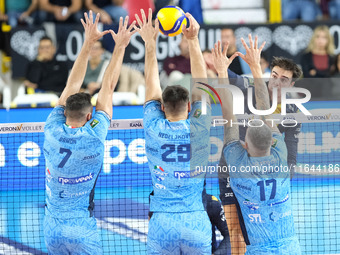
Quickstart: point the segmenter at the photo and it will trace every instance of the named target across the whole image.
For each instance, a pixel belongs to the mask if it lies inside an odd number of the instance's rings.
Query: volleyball
[[[181,33],[182,31],[182,24],[187,25],[187,20],[184,11],[180,8],[176,6],[167,6],[161,9],[160,9],[158,13],[157,12],[157,17],[159,21],[159,29],[162,34],[169,36],[175,36]]]

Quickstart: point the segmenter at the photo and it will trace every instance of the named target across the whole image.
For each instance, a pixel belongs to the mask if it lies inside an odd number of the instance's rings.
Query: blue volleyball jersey
[[[250,244],[247,250],[251,250],[252,247],[257,247],[257,253],[275,251],[273,254],[280,254],[282,248],[288,249],[293,254],[299,254],[300,249],[297,240],[295,236],[294,223],[292,211],[290,188],[290,174],[288,170],[287,159],[287,149],[282,135],[277,133],[273,133],[274,142],[272,147],[270,156],[262,157],[250,157],[239,141],[233,141],[226,146],[223,152],[229,166],[230,180],[230,185],[236,197],[240,207]]]
[[[204,210],[202,199],[202,195],[205,173],[196,170],[196,166],[207,166],[210,149],[209,140],[211,120],[211,108],[208,104],[206,114],[202,113],[202,107],[201,102],[197,101],[192,104],[192,110],[188,119],[175,122],[171,122],[166,119],[164,113],[161,109],[161,103],[157,101],[149,101],[144,106],[144,126],[146,146],[146,153],[153,183],[154,194],[150,199],[150,212],[187,212]]]
[[[46,122],[44,130],[45,137],[44,146],[44,154],[46,162],[46,202],[45,213],[50,216],[62,219],[66,219],[92,216],[93,207],[94,189],[98,175],[102,167],[104,155],[104,144],[110,122],[109,116],[104,111],[97,111],[91,120],[86,123],[83,127],[77,128],[70,128],[65,124],[64,107],[58,106],[53,109]]]

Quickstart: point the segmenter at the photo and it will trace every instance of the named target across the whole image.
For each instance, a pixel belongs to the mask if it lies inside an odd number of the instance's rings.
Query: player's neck
[[[82,127],[87,123],[85,122],[79,122],[68,120],[67,119],[65,124],[70,127],[73,128],[77,128]]]
[[[186,120],[188,116],[187,114],[182,114],[178,116],[176,116],[166,115],[166,119],[170,122],[175,122],[183,120]]]
[[[250,157],[261,157],[270,156],[270,150],[266,151],[266,152],[255,150],[248,150],[248,155],[249,153]]]

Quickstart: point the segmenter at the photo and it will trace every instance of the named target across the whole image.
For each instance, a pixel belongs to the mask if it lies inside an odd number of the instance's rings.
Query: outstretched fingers
[[[249,49],[249,48],[246,43],[244,39],[242,38],[241,37],[241,42],[244,47],[246,50],[247,52]]]
[[[262,51],[266,43],[266,41],[264,41],[260,47],[259,50]]]

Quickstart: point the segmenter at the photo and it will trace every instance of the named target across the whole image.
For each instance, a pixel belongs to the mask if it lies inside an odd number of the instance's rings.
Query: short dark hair
[[[46,40],[47,40],[51,42],[53,45],[53,41],[50,37],[46,36],[42,36],[44,37],[41,37],[39,42]]]
[[[74,120],[79,120],[85,117],[88,112],[92,110],[91,98],[90,94],[86,93],[76,93],[76,94],[69,96],[66,101],[65,113],[66,117],[67,117]]]
[[[163,102],[164,106],[169,113],[174,114],[182,112],[185,108],[187,104],[189,101],[189,91],[185,88],[179,85],[174,85],[172,86],[167,86],[163,92],[162,95]]]
[[[281,57],[273,57],[273,60],[270,66],[271,71],[275,66],[277,66],[285,70],[290,71],[293,73],[293,77],[292,75],[293,80],[295,80],[299,79],[302,75],[302,71],[300,67],[292,60],[287,58]]]

